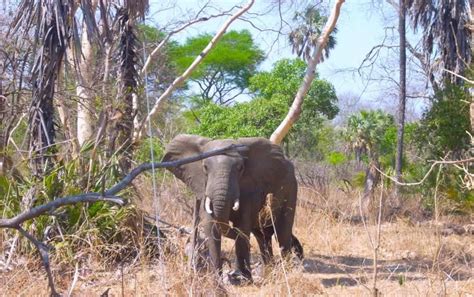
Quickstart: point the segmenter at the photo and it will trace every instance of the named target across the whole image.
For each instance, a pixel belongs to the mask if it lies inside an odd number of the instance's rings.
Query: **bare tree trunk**
[[[73,159],[79,154],[79,147],[77,139],[71,125],[71,118],[69,109],[66,103],[65,98],[56,98],[55,103],[57,107],[60,121],[64,131],[65,138],[70,141],[72,152]],[[60,89],[65,90],[66,86],[65,85],[66,67],[62,64],[62,71],[58,77],[57,84],[57,88]]]
[[[471,49],[474,49],[474,18],[473,20],[474,14],[474,0],[469,0],[471,10],[470,11],[470,15],[469,20],[470,20],[471,40]],[[471,91],[470,94],[471,96],[470,113],[471,133],[474,133],[474,90],[473,92],[471,87]],[[474,137],[470,138],[472,139],[471,143],[474,148]]]
[[[8,134],[6,132],[6,99],[7,99],[3,94],[2,86],[2,82],[0,79],[0,176],[4,175],[6,173],[7,169],[7,162],[5,154],[5,149],[7,145],[8,138]],[[2,66],[1,63],[0,66]]]
[[[76,95],[78,96],[77,117],[77,139],[80,147],[86,141],[92,137],[93,131],[93,111],[95,110],[94,97],[92,90],[92,77],[93,69],[90,68],[94,65],[94,57],[93,48],[88,35],[87,24],[83,20],[81,40],[81,47],[82,55],[75,58],[78,63],[77,68],[77,78]],[[96,0],[92,2],[92,9],[95,11],[99,2]]]
[[[361,204],[362,214],[366,217],[368,217],[370,213],[370,208],[373,201],[375,188],[376,188],[380,180],[380,172],[376,169],[381,167],[377,157],[372,157],[370,162],[366,170],[365,184],[364,189],[364,193],[362,199],[362,206]]]
[[[397,181],[401,183],[402,177],[402,164],[403,156],[404,134],[405,117],[406,95],[406,22],[405,20],[406,14],[405,0],[399,0],[399,32],[400,38],[399,42],[400,56],[399,67],[400,67],[399,98],[397,121],[397,142],[396,159],[395,168]],[[396,185],[396,195],[395,200],[398,205],[400,200],[398,197],[399,187]]]
[[[273,133],[269,140],[276,144],[280,144],[285,136],[286,136],[293,125],[298,119],[301,113],[303,101],[308,91],[315,76],[316,67],[320,60],[322,52],[326,45],[330,35],[336,25],[340,12],[341,7],[345,0],[337,0],[323,31],[317,41],[316,46],[313,52],[311,59],[309,59],[308,64],[304,78],[286,117]]]

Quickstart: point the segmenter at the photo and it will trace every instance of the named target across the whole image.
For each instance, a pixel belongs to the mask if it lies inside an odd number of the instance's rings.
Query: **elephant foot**
[[[247,276],[239,270],[234,270],[229,272],[224,275],[224,282],[235,286],[241,286],[248,285],[253,283],[253,281],[251,275]]]

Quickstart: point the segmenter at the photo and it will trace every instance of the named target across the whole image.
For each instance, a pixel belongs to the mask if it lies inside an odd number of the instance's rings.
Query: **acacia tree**
[[[241,31],[230,31],[224,34],[219,42],[215,47],[205,58],[202,62],[191,75],[190,80],[198,85],[200,92],[200,100],[196,103],[200,104],[212,101],[212,102],[223,105],[231,103],[236,97],[243,93],[248,86],[249,78],[256,73],[257,67],[263,60],[264,56],[262,51],[255,44],[249,30],[243,30]],[[188,38],[183,45],[175,47],[171,52],[173,59],[177,65],[177,69],[181,72],[188,68],[200,51],[212,38],[212,34],[202,34],[195,37]]]

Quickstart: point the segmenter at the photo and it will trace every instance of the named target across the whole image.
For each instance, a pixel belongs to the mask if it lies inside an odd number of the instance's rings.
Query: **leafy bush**
[[[326,160],[328,163],[334,166],[340,165],[347,161],[347,159],[346,155],[340,152],[332,152],[327,155]]]

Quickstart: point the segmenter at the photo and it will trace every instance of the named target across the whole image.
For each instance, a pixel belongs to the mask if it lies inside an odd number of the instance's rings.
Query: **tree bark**
[[[400,58],[399,65],[400,69],[399,88],[399,99],[397,117],[397,140],[396,161],[395,168],[397,180],[400,183],[402,179],[402,163],[403,157],[404,135],[405,116],[406,96],[406,24],[405,18],[406,14],[405,0],[399,0],[399,47],[400,53],[399,51]],[[398,197],[398,185],[397,188],[396,193]],[[395,201],[400,201],[397,197]]]
[[[280,144],[300,115],[302,110],[302,104],[307,93],[315,76],[316,67],[320,60],[322,52],[326,45],[330,35],[336,25],[340,12],[341,7],[345,0],[337,0],[323,31],[317,41],[312,56],[309,60],[305,75],[302,83],[298,90],[294,100],[286,117],[273,133],[270,138],[270,141],[276,144]]]
[[[469,18],[470,22],[471,38],[471,50],[474,49],[474,18],[473,20],[474,12],[474,0],[470,0],[470,8],[471,8],[470,12],[470,16]],[[471,96],[470,113],[471,133],[474,133],[474,90],[473,92],[471,87],[471,91],[470,94]],[[474,137],[472,137],[471,140],[472,147],[474,147]]]
[[[81,48],[82,54],[75,60],[78,61],[77,70],[77,76],[76,94],[78,98],[77,115],[77,139],[80,146],[84,144],[84,142],[90,139],[93,133],[93,111],[95,110],[94,101],[92,90],[92,75],[93,71],[91,68],[94,63],[94,57],[93,48],[89,38],[86,24],[83,20],[81,40]],[[94,0],[92,3],[92,8],[94,12],[98,4],[98,0]]]
[[[72,128],[72,120],[69,109],[66,102],[65,98],[55,98],[55,103],[57,107],[60,121],[63,128],[63,131],[66,139],[70,141],[72,152],[73,159],[79,154],[79,147],[77,139],[74,132]],[[58,75],[57,84],[57,88],[60,89],[65,90],[66,88],[64,80],[66,68],[65,65],[62,65],[62,69],[60,74]]]

